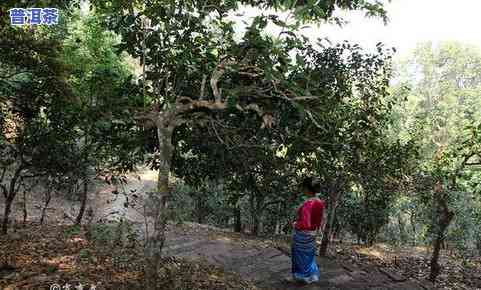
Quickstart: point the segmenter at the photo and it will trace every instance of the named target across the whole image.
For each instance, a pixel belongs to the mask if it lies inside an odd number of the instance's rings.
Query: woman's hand
[[[295,220],[292,224],[293,228],[297,227],[296,226],[296,222]]]

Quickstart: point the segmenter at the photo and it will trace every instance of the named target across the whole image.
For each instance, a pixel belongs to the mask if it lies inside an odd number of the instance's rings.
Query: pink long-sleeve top
[[[322,223],[323,215],[325,207],[325,202],[318,198],[311,198],[306,200],[298,210],[297,214],[297,218],[295,224],[295,229],[299,231],[317,231]]]

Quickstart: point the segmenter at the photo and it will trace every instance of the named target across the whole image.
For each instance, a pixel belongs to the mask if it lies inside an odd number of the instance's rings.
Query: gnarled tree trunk
[[[14,200],[18,190],[17,186],[17,182],[19,181],[21,174],[23,170],[23,166],[19,166],[16,170],[14,174],[14,175],[10,181],[9,188],[4,192],[5,194],[5,203],[4,214],[2,224],[1,233],[2,235],[6,235],[8,230],[9,218],[9,216],[11,212],[11,208],[13,201]]]
[[[336,213],[336,210],[341,193],[337,186],[335,190],[330,191],[327,208],[329,214],[328,214],[325,228],[324,229],[321,243],[319,251],[319,256],[326,256],[330,240]]]
[[[234,232],[242,232],[242,215],[240,205],[241,194],[235,193],[233,193],[232,207],[232,211],[234,220],[233,228]]]
[[[27,192],[25,189],[23,192],[23,199],[22,203],[23,209],[22,207],[23,213],[23,225],[25,228],[27,220],[28,216],[27,203]]]
[[[433,252],[430,265],[431,269],[429,279],[430,281],[435,282],[436,279],[440,272],[439,258],[441,247],[444,241],[445,237],[445,232],[448,227],[454,216],[453,212],[449,210],[447,203],[447,194],[442,188],[440,184],[437,184],[435,191],[435,198],[438,209],[439,215],[436,238],[435,238],[433,246]]]
[[[327,250],[330,242],[332,229],[333,220],[335,216],[336,210],[336,204],[331,203],[330,207],[329,205],[330,211],[328,215],[328,220],[324,229],[321,243],[319,251],[319,255],[322,256],[326,256],[327,254]]]
[[[254,236],[258,236],[262,234],[263,230],[263,225],[262,221],[263,213],[264,198],[260,196],[260,192],[256,190],[256,191],[252,193],[253,197],[252,195],[251,211],[253,222],[253,232],[252,232]]]
[[[169,183],[169,178],[173,154],[172,135],[175,127],[170,120],[159,119],[156,123],[159,142],[159,158],[158,163],[159,167],[157,191],[150,201],[153,204],[149,205],[153,221],[153,229],[148,234],[146,238],[145,254],[146,260],[145,277],[147,289],[158,289],[158,276],[161,257],[161,253],[165,240],[165,230],[167,221],[166,208],[166,200],[170,192]]]
[[[205,213],[205,193],[203,192],[197,192],[197,195],[195,199],[196,204],[195,207],[196,207],[195,211],[196,219],[199,224],[203,224],[204,223]]]
[[[46,211],[51,200],[51,189],[49,188],[47,188],[45,194],[45,203],[42,209],[40,221],[40,224],[43,224],[44,221],[46,216]]]
[[[5,199],[5,203],[4,214],[2,224],[2,229],[1,231],[2,235],[6,235],[7,234],[9,221],[9,217],[11,210],[11,206],[13,202],[14,198],[14,195],[8,194],[7,198]]]
[[[254,236],[258,236],[259,235],[260,223],[260,219],[259,214],[255,209],[251,211],[252,217],[252,233]]]
[[[417,233],[416,231],[415,216],[414,212],[411,212],[410,215],[410,222],[412,230],[412,245],[415,246],[416,246],[416,237]]]
[[[236,206],[234,210],[234,232],[241,232],[242,230],[241,212],[240,207],[238,206]]]
[[[81,197],[81,206],[78,214],[76,218],[75,225],[80,225],[85,212],[88,195],[88,180],[86,177],[83,184],[83,189]]]
[[[275,231],[275,235],[276,235],[280,234],[281,230],[281,204],[279,203],[276,210],[276,214]]]
[[[403,245],[405,243],[407,239],[407,235],[405,227],[405,224],[403,219],[401,213],[398,213],[397,218],[399,228],[400,238],[400,239]]]
[[[173,155],[172,135],[175,128],[180,124],[186,121],[183,116],[190,112],[202,110],[215,111],[227,110],[230,106],[223,100],[217,83],[224,73],[226,66],[231,65],[236,63],[230,58],[224,58],[212,73],[210,84],[211,84],[214,100],[203,100],[204,93],[202,88],[199,100],[194,100],[188,97],[182,96],[177,97],[176,102],[166,109],[162,109],[156,105],[149,112],[137,114],[136,119],[140,121],[147,121],[150,126],[153,122],[156,128],[159,141],[159,170],[157,192],[151,197],[150,206],[150,214],[154,224],[153,229],[148,232],[146,236],[145,252],[146,260],[145,278],[147,289],[157,289],[159,263],[161,258],[161,252],[165,239],[164,233],[166,225],[166,199],[169,194],[169,177]],[[262,128],[271,128],[272,124],[272,119],[269,123],[265,117],[270,115],[264,113],[257,104],[251,104],[243,107],[238,104],[234,107],[243,112],[248,110],[256,112],[264,121]]]

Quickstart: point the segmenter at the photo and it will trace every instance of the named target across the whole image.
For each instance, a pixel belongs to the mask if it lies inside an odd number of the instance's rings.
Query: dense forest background
[[[22,6],[54,6],[62,9],[59,24],[54,26],[12,27],[4,16],[18,3],[3,1],[0,5],[0,188],[2,194],[2,234],[6,235],[12,224],[12,208],[22,213],[24,222],[28,220],[27,203],[34,203],[41,213],[37,221],[44,221],[53,195],[74,201],[77,206],[71,222],[78,225],[84,224],[93,188],[100,180],[119,187],[127,185],[127,176],[138,169],[147,167],[159,173],[154,192],[126,192],[131,201],[142,198],[150,229],[145,235],[146,280],[155,286],[167,222],[197,222],[263,237],[289,235],[296,208],[303,198],[298,185],[305,176],[317,176],[323,186],[319,196],[328,202],[328,222],[323,231],[319,254],[326,255],[331,242],[348,242],[371,246],[378,243],[410,247],[428,247],[431,252],[429,279],[434,282],[441,271],[439,256],[444,249],[453,252],[468,265],[471,258],[481,255],[481,49],[458,42],[422,43],[404,59],[397,57],[395,50],[378,43],[377,52],[366,52],[359,45],[347,42],[336,44],[320,38],[314,43],[301,34],[301,26],[311,23],[340,22],[332,13],[339,8],[362,11],[388,21],[382,5],[363,1],[322,1],[322,5],[301,1],[206,1],[29,1]],[[237,29],[230,16],[241,11],[242,4],[264,7],[266,12],[248,21],[245,31]],[[267,32],[267,26],[277,26],[281,31],[277,36]],[[274,9],[288,11],[285,20],[274,13]],[[37,192],[35,199],[27,201],[28,192]]]

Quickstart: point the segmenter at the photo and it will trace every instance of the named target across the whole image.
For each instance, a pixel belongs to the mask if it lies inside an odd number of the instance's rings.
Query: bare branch
[[[207,77],[204,73],[201,85],[201,89],[200,98],[198,99],[203,100],[205,95],[204,96],[205,90],[205,88]]]
[[[2,192],[5,198],[7,198],[7,194],[8,195],[6,186],[2,184],[0,184],[0,189],[2,189]]]
[[[135,114],[134,118],[137,122],[138,121],[144,125],[147,129],[154,127],[159,117],[159,113],[157,112],[154,109],[148,112],[142,112]]]
[[[257,104],[250,104],[248,105],[242,109],[245,110],[250,110],[255,111],[261,118],[264,114],[264,113]]]
[[[306,110],[307,114],[311,120],[315,125],[317,128],[321,128],[321,127],[317,121],[315,119],[312,114],[309,110]]]
[[[267,113],[262,116],[263,122],[261,126],[261,129],[268,128],[272,128],[274,122],[274,118],[271,113]]]
[[[157,120],[158,116],[158,112],[157,112],[153,110],[152,111],[144,112],[137,113],[134,117],[135,120],[140,121],[150,121],[154,122]]]
[[[231,149],[242,148],[256,148],[263,149],[267,149],[270,147],[267,145],[255,145],[243,144],[239,144],[237,145],[230,146],[226,149],[233,150]]]
[[[194,100],[189,97],[182,96],[177,99],[177,110],[179,113],[183,113],[194,110],[198,109],[219,110],[223,110],[227,109],[227,104],[224,102],[214,102],[206,100]]]
[[[266,209],[270,206],[283,203],[284,202],[286,202],[286,200],[275,200],[273,201],[267,202],[262,206],[260,211],[264,211]]]
[[[215,102],[218,103],[222,102],[222,99],[221,94],[218,87],[218,82],[225,72],[225,69],[227,65],[231,65],[236,63],[235,61],[230,59],[226,57],[218,64],[216,68],[212,73],[212,74],[210,82],[214,97],[215,97]]]
[[[21,164],[15,171],[15,172],[11,180],[10,179],[10,184],[8,194],[11,195],[15,196],[16,192],[15,189],[15,185],[16,187],[19,178],[21,178],[21,174],[24,169],[23,164]]]
[[[26,175],[22,175],[22,179],[35,178],[46,176],[48,174],[45,172],[41,172],[43,173],[34,174]]]
[[[212,120],[211,121],[212,127],[214,131],[217,138],[222,144],[227,145],[224,140],[220,137],[218,133]]]
[[[318,96],[302,96],[298,97],[290,98],[290,100],[295,101],[310,100],[319,99],[322,97]]]
[[[2,174],[0,176],[0,183],[4,181],[3,180],[5,176],[7,168],[5,166],[2,170]]]
[[[262,76],[262,73],[256,73],[246,72],[241,71],[237,72],[238,74],[243,75],[254,78],[257,77]]]

